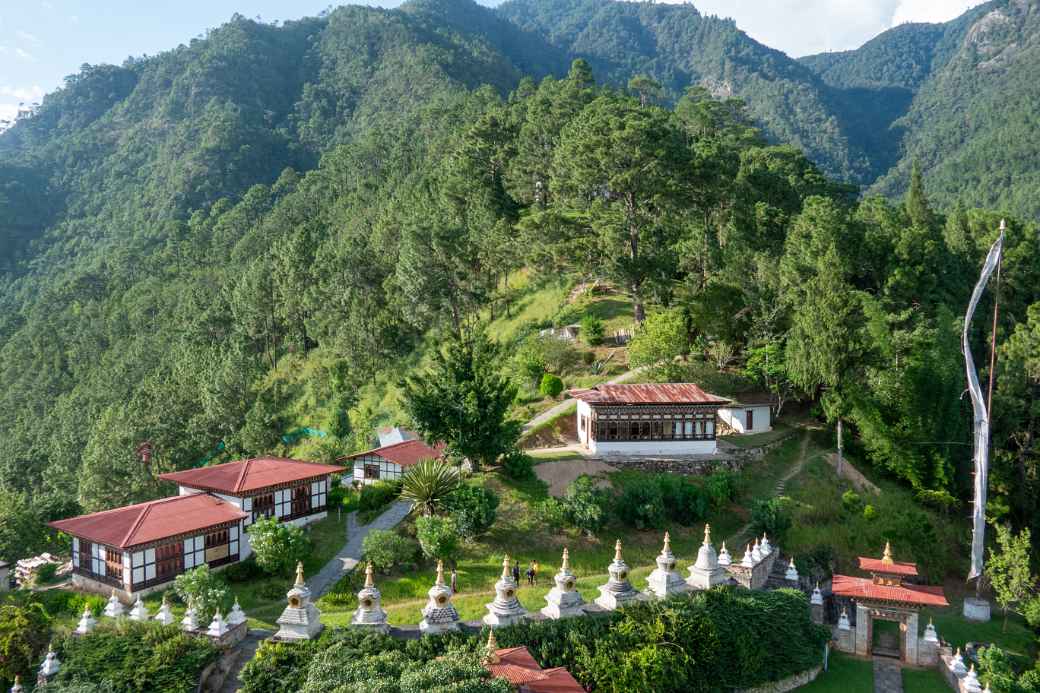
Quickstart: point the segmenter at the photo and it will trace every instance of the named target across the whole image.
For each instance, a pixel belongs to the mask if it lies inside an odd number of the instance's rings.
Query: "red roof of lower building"
[[[403,467],[410,467],[425,459],[438,459],[442,457],[445,447],[442,443],[433,448],[421,440],[408,440],[339,458],[337,461],[352,460],[362,456],[371,455],[377,456]]]
[[[210,494],[201,493],[171,497],[47,523],[52,527],[71,535],[117,548],[126,548],[157,541],[169,537],[198,531],[248,517],[236,506]]]
[[[191,488],[235,495],[259,490],[264,488],[286,484],[346,471],[343,467],[282,458],[255,458],[159,475],[163,479]]]
[[[901,562],[886,562],[882,559],[878,559],[865,557],[858,557],[860,569],[869,572],[874,573],[905,576],[918,576],[917,568],[915,563]]]
[[[618,404],[622,405],[641,404],[727,404],[729,400],[706,392],[694,383],[667,383],[665,384],[606,384],[587,389],[573,389],[568,391],[571,397],[590,403],[599,404]]]
[[[484,664],[489,672],[497,678],[503,678],[522,691],[532,693],[585,693],[585,690],[564,667],[543,670],[525,646],[496,650],[497,662]]]
[[[856,599],[873,600],[927,606],[949,606],[948,602],[945,597],[942,586],[912,585],[882,585],[874,583],[870,578],[853,577],[841,575],[834,575],[832,582],[832,594]]]

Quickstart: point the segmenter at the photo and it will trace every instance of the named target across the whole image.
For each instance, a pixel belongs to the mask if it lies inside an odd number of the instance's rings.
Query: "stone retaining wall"
[[[815,680],[822,670],[822,666],[818,666],[813,668],[788,677],[779,681],[767,683],[753,688],[743,689],[738,689],[735,693],[784,693],[801,687]]]

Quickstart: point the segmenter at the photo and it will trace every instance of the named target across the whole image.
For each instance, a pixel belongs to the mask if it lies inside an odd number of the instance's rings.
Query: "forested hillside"
[[[87,66],[0,140],[0,560],[46,543],[40,521],[157,496],[154,474],[235,456],[290,451],[280,436],[305,425],[328,431],[309,451],[325,460],[366,445],[374,422],[394,422],[393,387],[445,342],[467,337],[523,299],[509,279],[524,276],[528,289],[597,280],[627,295],[637,320],[668,336],[664,353],[696,359],[726,349],[739,363],[765,363],[763,381],[821,403],[826,418],[844,417],[867,459],[911,486],[924,502],[962,513],[969,485],[969,424],[958,341],[959,317],[1001,215],[997,211],[942,209],[925,192],[945,186],[944,168],[917,176],[906,199],[859,198],[846,183],[874,134],[848,138],[835,119],[851,111],[855,90],[918,89],[910,114],[932,88],[924,66],[865,85],[844,59],[808,61],[821,75],[749,40],[728,22],[700,17],[691,7],[517,0],[496,12],[463,0],[419,1],[394,11],[344,6],[324,16],[273,27],[239,17],[184,47],[119,66]],[[993,514],[1036,525],[1040,391],[1040,279],[1035,222],[1011,218],[1001,318]],[[503,337],[504,356],[516,353],[538,324]],[[154,452],[146,465],[136,450],[146,441]],[[940,40],[929,73],[948,51]],[[878,100],[890,119],[901,109]]]

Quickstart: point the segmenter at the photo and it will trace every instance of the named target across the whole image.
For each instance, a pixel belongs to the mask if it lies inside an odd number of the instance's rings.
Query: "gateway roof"
[[[573,389],[568,391],[572,397],[589,403],[630,405],[635,404],[715,404],[720,405],[729,403],[728,399],[707,393],[694,383],[666,383],[664,384],[606,384],[587,389]]]
[[[566,668],[561,667],[543,670],[525,646],[495,650],[495,661],[484,664],[493,677],[504,679],[521,690],[533,693],[584,693],[584,689],[573,677]]]
[[[403,467],[410,467],[425,459],[437,459],[443,456],[444,447],[443,443],[433,447],[420,440],[407,440],[401,442],[338,458],[338,461],[352,460],[364,456],[377,456]]]
[[[903,562],[887,561],[883,559],[879,559],[864,557],[858,557],[860,569],[868,572],[882,574],[914,577],[918,575],[918,571],[915,563]]]
[[[162,479],[192,488],[231,494],[231,495],[259,490],[265,488],[346,471],[343,467],[283,458],[255,458],[159,475]]]
[[[872,600],[927,606],[940,606],[944,607],[949,605],[941,586],[910,585],[883,585],[874,583],[872,579],[839,575],[833,575],[832,590],[833,594],[857,599]]]
[[[52,527],[72,535],[95,542],[119,548],[126,548],[156,541],[169,537],[201,530],[245,518],[247,514],[239,510],[235,505],[209,494],[202,493],[166,498],[47,523]]]

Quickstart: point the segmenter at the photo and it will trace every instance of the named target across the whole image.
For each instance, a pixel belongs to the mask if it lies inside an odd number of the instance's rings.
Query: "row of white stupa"
[[[131,621],[144,622],[155,620],[164,625],[172,625],[176,619],[165,596],[156,615],[152,616],[139,596],[127,615],[123,605],[113,592],[105,606],[102,616],[116,620],[128,617]],[[206,635],[216,638],[221,638],[233,628],[246,622],[246,617],[236,598],[233,606],[226,619],[217,611],[205,632]],[[189,604],[180,623],[182,629],[196,634],[201,631],[197,618],[197,611]],[[88,605],[83,613],[74,632],[80,635],[84,635],[94,630],[97,623]]]
[[[695,589],[708,589],[729,580],[726,569],[733,563],[724,543],[719,554],[713,548],[710,538],[710,527],[706,525],[704,539],[696,561],[689,569],[690,575],[685,580],[676,570],[676,559],[671,549],[669,534],[665,533],[663,549],[656,559],[657,568],[648,576],[646,593],[634,588],[629,579],[629,568],[622,558],[622,546],[620,540],[616,542],[614,559],[608,567],[609,579],[599,588],[600,596],[594,600],[595,605],[606,610],[613,610],[632,601],[650,598],[663,599]],[[554,577],[554,586],[545,597],[547,604],[540,612],[546,617],[556,619],[585,615],[587,605],[576,587],[577,580],[569,566],[569,552],[564,548],[560,570]],[[495,585],[495,599],[486,605],[487,613],[482,622],[492,628],[514,624],[528,619],[528,613],[517,597],[517,584],[512,575],[509,555],[504,558],[502,575]],[[429,599],[422,611],[423,619],[419,625],[422,633],[431,635],[459,629],[460,617],[451,602],[452,590],[445,583],[442,563],[438,562],[435,585],[428,591]],[[359,604],[351,624],[385,632],[389,630],[386,613],[381,607],[379,590],[374,585],[372,566],[366,568],[366,582],[358,597]],[[750,544],[739,566],[752,568],[777,551],[764,534],[752,549]],[[792,558],[785,575],[787,580],[797,582],[798,574]]]

